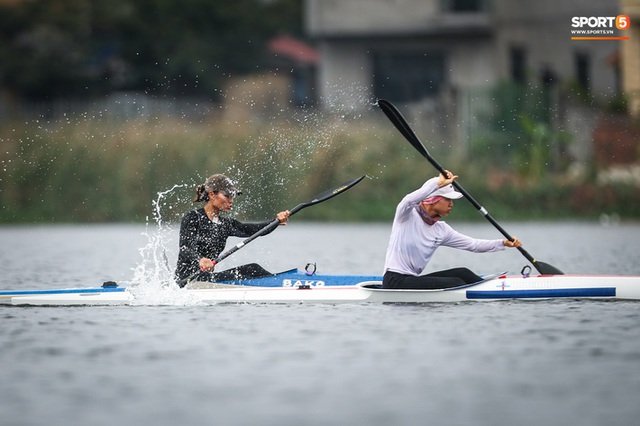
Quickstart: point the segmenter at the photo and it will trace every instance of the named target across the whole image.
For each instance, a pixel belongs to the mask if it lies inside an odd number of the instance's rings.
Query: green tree
[[[138,90],[171,95],[196,94],[214,98],[226,76],[252,72],[264,66],[265,42],[279,32],[301,34],[302,0],[239,0],[220,2],[208,0],[108,0],[26,0],[21,2],[0,4],[0,86],[17,95],[39,98],[75,95],[85,96],[117,89]]]
[[[75,84],[86,84],[86,74],[82,65],[88,54],[86,2],[82,0],[51,0],[47,1],[28,1],[0,5],[0,64],[0,84],[13,93],[38,98],[60,95],[68,92]]]

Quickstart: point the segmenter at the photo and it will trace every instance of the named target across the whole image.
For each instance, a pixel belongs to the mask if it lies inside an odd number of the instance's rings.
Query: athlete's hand
[[[443,187],[447,185],[452,184],[454,180],[458,178],[458,175],[454,175],[454,174],[447,170],[445,170],[446,175],[440,174],[439,173],[438,187],[442,188]]]
[[[206,272],[213,272],[216,264],[217,263],[208,258],[202,258],[199,260],[199,264],[201,271]]]
[[[511,247],[515,248],[523,246],[522,245],[522,244],[514,235],[513,240],[514,241],[511,241],[507,239],[503,240],[503,245],[507,247]]]

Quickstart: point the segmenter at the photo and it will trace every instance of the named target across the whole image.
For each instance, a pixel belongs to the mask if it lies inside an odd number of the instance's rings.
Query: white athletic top
[[[438,189],[438,177],[431,178],[419,189],[406,195],[399,204],[395,214],[385,261],[384,272],[389,271],[416,276],[420,275],[439,246],[445,246],[475,252],[490,252],[504,250],[503,239],[489,240],[475,239],[458,232],[441,219],[432,225],[425,223],[415,207],[423,200]]]

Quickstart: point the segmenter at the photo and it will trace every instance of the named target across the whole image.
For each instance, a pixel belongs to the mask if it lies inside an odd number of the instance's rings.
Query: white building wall
[[[363,105],[371,101],[372,97],[371,78],[372,74],[371,62],[366,50],[359,43],[342,43],[338,44],[321,42],[318,47],[324,64],[320,69],[319,76],[320,104],[325,107],[329,107],[338,110],[353,110],[362,109]]]
[[[411,32],[422,29],[437,14],[440,0],[306,0],[306,26],[308,33],[315,36],[330,35],[344,35],[371,34],[377,32]]]
[[[450,85],[457,88],[467,88],[491,85],[497,82],[498,76],[497,60],[496,53],[491,44],[487,42],[471,42],[457,45],[449,51],[449,66],[448,70],[450,79]]]

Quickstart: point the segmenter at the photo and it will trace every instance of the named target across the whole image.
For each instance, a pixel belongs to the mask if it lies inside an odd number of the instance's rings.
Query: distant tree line
[[[302,0],[16,0],[0,2],[0,91],[12,97],[32,100],[51,99],[59,97],[92,97],[118,90],[130,90],[161,95],[197,95],[215,99],[225,77],[259,70],[266,64],[265,44],[270,38],[282,33],[300,36],[302,32]]]

